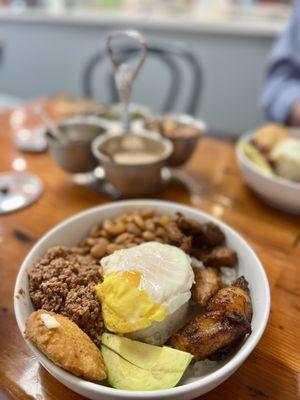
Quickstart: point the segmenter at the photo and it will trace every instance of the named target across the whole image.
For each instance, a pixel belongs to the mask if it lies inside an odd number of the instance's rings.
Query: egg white
[[[194,274],[191,265],[191,260],[189,256],[177,247],[165,244],[154,242],[148,242],[132,248],[115,251],[112,255],[102,258],[101,263],[104,277],[112,272],[125,271],[135,271],[141,274],[139,289],[147,293],[149,299],[158,304],[164,305],[167,309],[169,314],[175,311],[190,299],[191,295],[191,287],[194,281]]]

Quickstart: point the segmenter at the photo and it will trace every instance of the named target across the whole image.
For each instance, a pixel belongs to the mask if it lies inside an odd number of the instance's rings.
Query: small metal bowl
[[[77,116],[62,120],[58,125],[59,129],[67,137],[67,143],[61,143],[53,137],[49,131],[46,132],[46,136],[49,152],[58,165],[66,171],[73,174],[91,172],[97,165],[97,159],[95,159],[91,150],[91,144],[94,138],[106,132],[106,125],[101,123],[101,120],[97,121],[93,118],[87,117],[81,117]]]
[[[144,127],[144,121],[152,116],[151,110],[147,107],[139,104],[133,103],[129,103],[130,125],[130,132],[135,133],[141,131]],[[109,107],[109,109],[107,112],[102,114],[100,118],[107,123],[108,128],[108,132],[115,134],[119,134],[123,133],[123,128],[121,118],[123,109],[121,103],[115,103]]]
[[[92,150],[94,155],[100,162],[105,172],[106,181],[113,185],[122,197],[140,197],[152,195],[159,190],[161,186],[162,176],[162,169],[166,164],[173,150],[172,143],[167,139],[154,132],[144,131],[137,134],[134,133],[125,135],[119,134],[114,135],[109,133],[98,137],[92,142]],[[154,154],[154,159],[148,160],[140,160],[135,163],[118,160],[114,157],[124,146],[123,141],[130,139],[141,139],[146,147]],[[134,153],[133,146],[131,146],[129,154],[134,158]]]
[[[144,120],[152,116],[152,114],[151,110],[147,107],[143,105],[134,103],[130,103],[129,106],[129,112],[131,121],[140,120]],[[112,121],[120,121],[123,109],[121,103],[115,103],[110,106],[107,112],[105,112],[100,116],[104,119],[106,119]]]
[[[153,119],[152,123],[148,121],[144,124],[146,128],[151,127],[151,129],[159,131],[163,136],[167,138],[172,142],[173,146],[173,152],[168,161],[168,165],[174,167],[178,167],[182,165],[188,161],[192,155],[196,147],[198,140],[206,133],[207,129],[206,124],[202,121],[185,114],[167,114]],[[167,120],[174,121],[175,123],[179,123],[183,125],[190,126],[196,129],[194,135],[188,136],[173,134],[175,135],[164,135],[161,129],[161,124]],[[156,128],[152,124],[157,124]]]

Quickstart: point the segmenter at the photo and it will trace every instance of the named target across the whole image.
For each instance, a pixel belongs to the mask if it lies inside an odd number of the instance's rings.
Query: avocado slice
[[[112,334],[104,333],[102,336],[102,344],[101,348],[105,364],[108,370],[108,381],[112,387],[125,390],[139,390],[144,391],[166,389],[173,387],[177,384],[189,364],[193,358],[191,354],[168,347],[160,347],[147,344]]]

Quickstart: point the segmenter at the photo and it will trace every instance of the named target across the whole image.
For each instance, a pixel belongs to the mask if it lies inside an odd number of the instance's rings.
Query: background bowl
[[[194,152],[198,143],[199,139],[203,137],[207,132],[207,128],[206,124],[202,121],[185,114],[166,114],[163,118],[168,118],[184,124],[192,126],[198,129],[197,135],[192,136],[188,137],[182,136],[167,136],[171,141],[173,145],[173,152],[171,156],[168,160],[168,165],[174,167],[178,167],[183,165],[190,159]]]
[[[50,132],[46,132],[46,137],[50,154],[59,166],[69,173],[83,173],[92,171],[98,164],[97,160],[92,153],[91,144],[94,138],[106,132],[107,128],[106,124],[102,122],[102,120],[96,117],[84,116],[77,116],[73,117],[65,118],[58,124],[58,127],[62,133],[67,137],[67,143],[61,143],[51,136]]]
[[[172,142],[173,146],[173,151],[171,155],[168,160],[168,165],[172,167],[179,167],[186,163],[190,159],[196,148],[199,139],[203,137],[207,132],[207,126],[203,121],[196,119],[191,116],[186,114],[181,114],[169,113],[164,115],[156,117],[153,117],[145,121],[145,127],[152,130],[157,131],[162,135],[167,138]],[[191,135],[167,134],[163,135],[161,124],[165,121],[169,120],[184,125],[187,127],[191,127],[195,129],[195,134]],[[157,129],[154,127],[157,123]]]
[[[236,155],[240,171],[247,184],[264,200],[271,205],[279,209],[300,215],[300,183],[290,181],[275,175],[271,176],[265,175],[244,153],[242,146],[243,142],[251,139],[252,135],[251,133],[242,137],[238,142],[236,146]]]
[[[152,115],[152,113],[150,109],[142,104],[130,103],[128,108],[130,115],[130,119],[133,120],[142,120]],[[120,121],[123,110],[123,105],[120,103],[115,103],[110,106],[108,111],[107,112],[102,114],[101,117],[113,121],[115,120]]]
[[[253,306],[252,333],[244,342],[240,349],[230,358],[213,366],[200,377],[185,375],[178,386],[172,389],[144,392],[126,391],[104,386],[84,380],[73,375],[55,365],[34,346],[27,341],[29,347],[47,371],[69,388],[82,395],[94,400],[145,399],[167,399],[188,400],[201,395],[213,389],[229,377],[245,360],[256,346],[262,335],[268,320],[270,305],[270,297],[268,281],[264,269],[254,252],[242,237],[228,226],[205,213],[192,208],[171,202],[144,200],[134,200],[117,202],[89,209],[70,218],[55,227],[39,240],[27,256],[20,268],[15,287],[14,305],[16,318],[20,331],[24,332],[26,319],[33,310],[28,291],[28,272],[34,263],[39,260],[49,247],[60,244],[68,246],[76,245],[88,232],[95,222],[108,218],[112,218],[124,212],[131,212],[139,208],[152,207],[159,213],[173,215],[177,212],[181,212],[187,217],[203,222],[209,221],[218,224],[226,236],[228,245],[236,250],[239,258],[238,271],[239,275],[243,274],[249,282]],[[20,289],[24,290],[24,295],[20,296]]]

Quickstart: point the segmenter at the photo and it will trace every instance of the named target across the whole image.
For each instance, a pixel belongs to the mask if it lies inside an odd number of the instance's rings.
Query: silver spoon
[[[53,122],[43,110],[38,106],[34,106],[34,111],[38,117],[42,120],[53,137],[58,141],[64,144],[68,143],[67,142],[67,139],[57,126]]]
[[[123,133],[128,133],[130,126],[129,105],[131,92],[133,84],[145,60],[147,54],[148,48],[147,43],[144,37],[138,31],[132,30],[127,30],[123,31],[116,31],[111,33],[107,38],[107,50],[115,71],[115,79],[117,88],[119,93],[119,97],[122,104],[122,118],[121,116]],[[141,46],[141,56],[137,63],[135,68],[131,69],[128,65],[124,63],[119,65],[114,55],[111,45],[112,40],[116,38],[125,38],[123,37],[131,38],[137,41]]]

